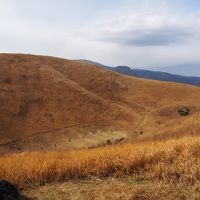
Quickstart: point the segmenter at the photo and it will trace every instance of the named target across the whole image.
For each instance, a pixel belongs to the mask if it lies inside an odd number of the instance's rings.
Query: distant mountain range
[[[97,66],[102,67],[109,70],[120,73],[126,75],[143,78],[148,79],[158,80],[163,81],[174,82],[192,85],[199,86],[200,86],[200,77],[190,76],[186,76],[168,73],[167,72],[155,71],[151,70],[133,69],[127,66],[120,66],[114,67],[106,66],[102,64],[88,60],[79,60],[81,61],[89,63],[94,64]]]
[[[159,72],[160,71],[167,72],[172,74],[176,74],[186,76],[195,76],[193,75],[200,77],[200,63],[187,63],[189,64],[184,64],[172,65],[163,67],[159,67]],[[154,67],[148,67],[148,70],[151,70],[156,71],[158,68]]]

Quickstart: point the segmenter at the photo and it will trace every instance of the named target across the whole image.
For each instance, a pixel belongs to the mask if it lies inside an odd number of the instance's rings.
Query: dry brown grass
[[[175,184],[167,184],[162,182],[150,181],[139,181],[136,179],[129,177],[120,179],[113,178],[99,179],[91,179],[75,181],[71,181],[63,183],[59,183],[49,184],[41,187],[37,187],[32,190],[24,191],[23,194],[32,199],[37,200],[200,200],[200,186],[199,184],[189,187],[185,185]]]
[[[199,136],[200,134],[200,113],[199,111],[192,113],[192,114],[185,117],[181,117],[176,112],[176,115],[170,119],[170,115],[166,117],[164,119],[157,113],[155,113],[159,111],[157,111],[153,114],[148,116],[148,120],[146,120],[146,125],[144,122],[143,126],[144,128],[143,130],[144,132],[139,139],[139,141],[147,141],[164,140],[172,138],[178,138],[188,136]],[[174,109],[175,111],[171,110],[171,114],[177,110],[178,109]]]
[[[113,176],[117,177],[130,176],[150,180],[163,180],[167,182],[180,183],[190,185],[197,183],[200,179],[200,137],[196,136],[197,137],[186,137],[178,139],[156,142],[149,142],[138,144],[129,144],[99,148],[90,150],[82,150],[70,152],[50,152],[44,153],[40,152],[26,153],[8,155],[0,157],[0,179],[5,179],[25,188],[34,185],[79,178],[86,178],[91,176],[102,177],[108,177]]]
[[[85,63],[45,56],[41,56],[13,54],[0,54],[0,153],[31,151],[65,149],[69,149],[69,143],[62,141],[69,141],[69,137],[74,142],[80,135],[86,137],[89,132],[108,132],[112,130],[127,133],[128,138],[127,141],[131,138],[135,140],[141,137],[145,138],[157,134],[170,134],[176,126],[183,123],[185,117],[179,116],[177,108],[181,106],[188,106],[191,110],[191,116],[200,111],[200,88],[181,84],[148,80],[125,76]],[[195,123],[196,129],[199,129],[200,125]],[[80,145],[75,144],[73,148],[79,148]],[[82,140],[84,148],[88,146]],[[93,145],[99,142],[97,138]],[[175,131],[181,133],[185,130]],[[141,129],[144,134],[139,134]]]

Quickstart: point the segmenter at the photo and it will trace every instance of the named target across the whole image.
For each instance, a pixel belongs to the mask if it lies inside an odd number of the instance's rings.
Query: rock
[[[185,116],[189,115],[190,111],[190,109],[186,107],[182,106],[184,107],[180,107],[178,111],[181,116]]]
[[[18,200],[20,199],[19,195],[18,190],[14,185],[4,180],[0,180],[0,200]]]

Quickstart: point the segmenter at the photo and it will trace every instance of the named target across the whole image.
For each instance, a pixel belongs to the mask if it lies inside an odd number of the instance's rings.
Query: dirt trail
[[[153,111],[149,110],[146,112],[145,113],[141,120],[138,124],[136,128],[137,129],[139,129],[142,125],[146,119],[148,115],[148,114],[152,112]]]
[[[143,116],[141,120],[138,124],[135,129],[136,131],[136,132],[144,130],[142,129],[144,128],[142,128],[144,124],[144,123],[148,118],[149,114],[150,114],[155,111],[157,110],[155,109],[148,109]]]
[[[72,127],[76,127],[84,125],[85,126],[99,126],[99,124],[95,123],[89,123],[81,122],[83,123],[79,123],[68,125],[65,126],[60,128],[48,130],[49,131],[44,131],[33,133],[32,135],[25,137],[19,138],[21,139],[14,140],[9,142],[1,143],[0,146],[1,147],[9,145],[11,145],[19,143],[22,141],[23,141],[33,138],[42,134],[55,133],[59,131],[61,131],[65,129],[71,128]],[[101,120],[103,121],[99,121],[100,124],[100,122],[102,123],[109,122],[107,121]],[[111,119],[110,121],[112,121]]]

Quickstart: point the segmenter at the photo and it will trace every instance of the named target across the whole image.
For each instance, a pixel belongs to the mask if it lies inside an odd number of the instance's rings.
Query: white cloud
[[[134,67],[163,66],[183,63],[195,61],[200,63],[200,58],[198,54],[200,50],[200,8],[193,10],[189,8],[179,0],[175,2],[171,0],[140,0],[142,1],[130,0],[107,1],[89,0],[59,1],[53,0],[45,1],[33,0],[28,1],[22,0],[0,0],[0,52],[14,52],[52,55],[75,59],[81,58],[85,58],[111,65],[129,65]]]

